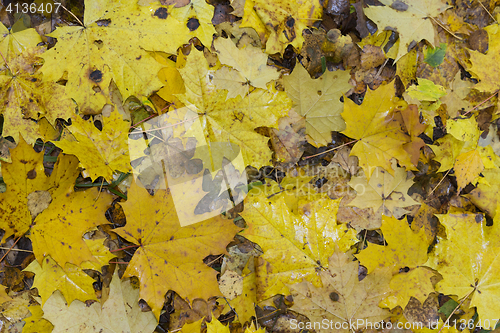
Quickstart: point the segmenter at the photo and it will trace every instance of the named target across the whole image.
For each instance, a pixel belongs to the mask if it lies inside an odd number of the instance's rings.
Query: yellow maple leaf
[[[359,140],[355,144],[351,151],[351,155],[357,156],[359,160],[359,164],[363,169],[368,180],[378,165],[388,171],[390,174],[394,175],[394,171],[391,164],[391,159],[396,158],[403,165],[410,169],[414,169],[410,156],[402,146],[410,141],[410,137],[405,134],[401,129],[401,124],[393,118],[393,111],[406,108],[405,102],[395,97],[395,91],[394,84],[391,83],[380,87],[375,91],[367,90],[364,100],[362,105],[358,105],[349,99],[345,99],[344,104],[344,111],[342,115],[346,123],[346,128],[342,133],[347,136]]]
[[[255,272],[251,272],[244,276],[242,280],[243,287],[242,289],[242,293],[234,298],[233,300],[228,301],[230,308],[234,309],[237,315],[237,321],[243,324],[249,321],[252,317],[256,317],[255,308],[255,304],[257,303],[256,292],[257,287],[256,284],[256,276]]]
[[[33,251],[38,262],[41,262],[45,256],[50,255],[60,266],[65,267],[66,262],[79,266],[86,261],[91,261],[100,264],[84,241],[82,237],[88,230],[99,225],[108,223],[105,217],[105,213],[112,201],[112,195],[104,192],[100,192],[95,188],[79,192],[73,192],[72,188],[63,195],[57,195],[47,208],[35,218],[29,237],[33,245]]]
[[[198,145],[209,144],[217,142],[229,142],[239,145],[246,165],[251,165],[258,168],[269,163],[272,154],[267,145],[268,139],[253,130],[257,127],[278,127],[278,119],[287,115],[291,102],[283,91],[255,89],[244,98],[239,96],[226,100],[226,92],[222,90],[217,90],[210,80],[211,72],[203,53],[193,49],[187,58],[186,66],[180,72],[184,79],[186,90],[185,94],[176,96],[187,106],[182,112],[196,116],[182,117],[185,126],[193,123],[185,136],[197,137]]]
[[[478,51],[472,50],[470,52],[470,61],[473,65],[468,68],[473,75],[473,77],[478,79],[481,81],[474,86],[474,89],[486,92],[493,92],[499,88],[500,84],[498,78],[500,73],[498,65],[500,61],[499,55],[500,49],[500,33],[499,24],[495,24],[482,28],[488,33],[489,41],[487,54],[484,54]]]
[[[128,147],[128,132],[130,123],[124,120],[117,110],[111,112],[110,117],[103,117],[102,126],[102,131],[98,130],[95,126],[92,120],[86,121],[77,116],[69,129],[77,141],[70,141],[66,139],[59,141],[52,142],[67,154],[71,154],[77,156],[88,175],[94,180],[100,176],[104,177],[106,180],[111,181],[115,171],[127,172],[131,171]]]
[[[245,208],[241,215],[249,227],[242,232],[243,236],[260,245],[265,254],[261,257],[267,262],[266,266],[261,266],[257,273],[258,292],[257,296],[258,300],[266,299],[275,294],[286,291],[285,285],[299,282],[303,279],[310,281],[316,286],[322,285],[315,271],[320,267],[327,267],[329,258],[337,245],[344,251],[356,242],[356,233],[353,229],[349,229],[343,224],[338,224],[335,217],[337,212],[340,200],[331,200],[325,195],[314,201],[299,198],[297,214],[291,212],[285,201],[285,196],[280,193],[268,199],[263,187],[254,187],[246,199]],[[291,262],[289,258],[295,258]]]
[[[17,236],[23,236],[28,230],[32,221],[32,217],[28,208],[28,195],[35,191],[45,191],[49,188],[48,179],[44,172],[43,161],[43,153],[36,153],[31,146],[26,143],[21,137],[20,141],[17,147],[11,150],[11,155],[12,163],[7,163],[2,161],[2,172],[7,189],[5,193],[0,193],[0,210],[2,213],[2,219],[0,222],[0,226],[5,232],[2,242],[12,235]]]
[[[53,331],[53,325],[47,320],[43,318],[43,314],[42,307],[37,303],[29,306],[28,309],[30,310],[31,316],[23,320],[25,321],[22,333],[49,333]]]
[[[460,111],[464,112],[469,110],[473,106],[469,101],[465,99],[471,90],[474,85],[471,81],[461,79],[461,73],[457,71],[457,73],[447,90],[447,94],[439,99],[443,102],[442,103],[447,106],[446,107],[447,112],[450,118],[454,118],[458,116]]]
[[[128,332],[132,333],[151,332],[156,328],[157,322],[152,312],[143,312],[139,304],[139,291],[135,289],[129,280],[120,280],[116,269],[110,284],[110,290],[109,297],[102,305],[98,302],[95,302],[90,305],[77,300],[68,305],[64,298],[59,292],[54,293],[43,306],[44,318],[48,319],[54,326],[54,332],[87,332],[91,333],[106,332]]]
[[[498,200],[498,193],[500,193],[500,169],[496,168],[492,169],[487,169],[482,172],[483,177],[479,179],[478,183],[476,188],[466,195],[472,202],[475,205],[480,209],[488,213],[488,215],[492,217],[496,217],[496,212]]]
[[[319,0],[301,1],[275,1],[271,2],[264,0],[253,0],[254,5],[253,9],[263,24],[267,29],[269,34],[266,46],[266,53],[272,54],[277,53],[283,53],[288,44],[292,45],[295,49],[300,50],[304,41],[302,31],[308,27],[313,25],[317,20],[321,19],[322,13],[322,7]],[[246,5],[243,19],[252,22],[252,17],[247,17],[253,11],[247,11]]]
[[[0,227],[5,231],[4,240],[12,235],[21,236],[28,231],[33,220],[39,214],[43,214],[52,200],[65,200],[74,187],[75,180],[79,173],[77,159],[72,156],[61,155],[55,165],[50,178],[45,175],[43,163],[43,152],[37,153],[21,138],[19,144],[11,152],[12,163],[2,162],[2,170],[7,189],[5,193],[0,193],[0,209],[3,217],[0,223]]]
[[[400,268],[408,267],[409,268],[414,268],[426,262],[427,258],[427,243],[424,229],[420,229],[418,233],[413,232],[405,219],[399,220],[393,217],[383,216],[381,228],[387,246],[379,245],[371,243],[356,256],[360,261],[360,263],[366,267],[369,273],[378,267],[391,267],[394,272],[398,272]]]
[[[4,116],[4,125],[2,135],[7,136],[12,136],[17,143],[20,133],[28,143],[33,144],[37,138],[48,139],[55,139],[52,137],[45,138],[35,121],[45,117],[54,126],[57,118],[70,119],[74,113],[75,106],[73,102],[66,94],[66,90],[64,86],[43,79],[42,75],[35,70],[39,58],[44,51],[44,47],[28,48],[18,56],[10,60],[8,69],[0,71],[0,94],[4,100],[0,105],[0,111]]]
[[[398,61],[407,51],[409,46],[413,41],[418,42],[424,38],[436,46],[435,33],[432,22],[429,18],[435,17],[450,7],[441,1],[443,0],[424,0],[420,1],[400,0],[379,0],[386,6],[372,6],[364,9],[365,15],[376,23],[379,29],[396,30],[399,34],[400,41],[399,48],[395,61]]]
[[[140,6],[135,2],[109,0],[105,1],[90,1],[85,4],[84,23],[80,26],[59,27],[48,36],[57,38],[57,44],[43,55],[45,62],[41,70],[47,80],[58,81],[66,70],[68,74],[67,92],[77,103],[82,113],[94,114],[100,111],[105,103],[109,102],[109,86],[112,79],[125,99],[132,95],[147,95],[162,87],[157,75],[162,66],[148,51],[159,51],[175,54],[178,47],[196,35],[203,43],[210,44],[215,28],[207,23],[213,15],[213,7],[202,0],[194,0],[187,6],[179,8],[161,6],[157,4],[145,6]],[[134,15],[124,15],[124,13],[134,13]]]
[[[15,29],[8,29],[4,24],[0,22],[0,51],[2,55],[0,59],[0,70],[2,70],[6,67],[11,65],[11,60],[18,56],[27,49],[35,46],[42,41],[40,36],[35,29],[31,28],[18,31],[15,31]],[[7,61],[7,64],[4,62]]]
[[[259,36],[263,46],[266,43],[269,32],[257,13],[254,8],[254,0],[245,0],[244,3],[242,19],[239,26],[241,28],[250,28],[255,30]]]
[[[348,184],[357,191],[357,195],[354,200],[349,203],[349,206],[356,206],[360,208],[367,208],[371,207],[376,212],[382,206],[382,212],[386,215],[391,215],[396,207],[405,207],[419,204],[408,195],[409,188],[413,185],[413,181],[407,177],[407,171],[403,168],[395,167],[394,176],[378,166],[368,182],[364,174],[361,176],[353,176]]]
[[[64,269],[59,265],[49,256],[43,258],[41,266],[36,259],[29,266],[24,269],[35,274],[33,288],[37,288],[42,301],[42,306],[56,290],[60,291],[70,305],[75,300],[79,300],[83,302],[87,300],[97,300],[93,284],[96,281],[88,275],[81,269],[77,266],[67,263]]]
[[[207,322],[207,333],[230,333],[230,331],[229,327],[222,324],[217,318],[213,318],[211,322]]]
[[[348,71],[327,71],[320,77],[316,79],[311,79],[310,75],[298,61],[292,73],[288,76],[284,76],[284,84],[287,95],[291,98],[294,103],[293,108],[298,114],[305,118],[306,124],[306,133],[309,137],[309,142],[316,146],[325,145],[332,141],[331,131],[343,131],[345,128],[345,123],[341,116],[343,105],[340,101],[343,93],[347,93],[352,87],[349,83],[350,75]]]
[[[492,329],[500,313],[500,304],[496,301],[500,296],[499,282],[500,272],[500,249],[496,240],[499,234],[492,234],[485,232],[485,222],[477,222],[477,214],[466,213],[462,214],[440,214],[436,215],[445,227],[447,240],[440,238],[434,249],[434,253],[429,259],[427,265],[435,269],[443,276],[443,280],[436,285],[436,289],[445,294],[457,295],[460,300],[466,296],[471,298],[469,307],[476,307],[484,329]],[[469,239],[473,242],[463,241]]]
[[[351,260],[349,256],[337,249],[329,259],[328,270],[319,272],[324,287],[316,287],[306,281],[289,286],[292,292],[294,303],[291,309],[306,315],[314,326],[311,325],[310,330],[314,329],[318,332],[352,332],[351,328],[355,327],[355,330],[361,329],[379,322],[391,315],[388,311],[379,307],[378,303],[390,293],[389,283],[391,276],[390,269],[377,269],[360,281],[358,279],[358,263]]]
[[[218,55],[219,61],[223,64],[232,67],[232,69],[224,67],[214,73],[213,83],[219,88],[228,90],[227,99],[233,98],[239,95],[243,98],[248,94],[251,85],[257,88],[265,89],[268,82],[278,79],[281,74],[274,68],[267,65],[267,61],[268,55],[262,52],[260,48],[248,45],[240,50],[230,39],[218,38],[213,43]]]
[[[137,276],[141,283],[141,298],[146,300],[157,318],[163,306],[165,293],[170,289],[175,291],[182,297],[191,300],[201,297],[205,299],[220,294],[216,278],[217,272],[204,264],[203,260],[206,256],[225,253],[225,247],[233,238],[239,228],[234,225],[231,220],[225,220],[218,216],[199,223],[183,227],[179,223],[175,205],[169,190],[157,190],[154,197],[134,182],[127,193],[128,200],[121,204],[127,218],[127,223],[125,227],[114,229],[121,237],[139,246],[127,268],[124,277]]]
[[[442,172],[454,167],[459,191],[464,188],[467,184],[475,182],[484,168],[496,168],[495,160],[496,156],[490,147],[479,147],[478,142],[481,132],[478,127],[475,117],[465,119],[451,119],[447,121],[446,127],[448,134],[436,141],[440,146],[429,145],[436,155],[435,159],[441,163],[441,165],[438,171]]]
[[[390,287],[393,291],[392,295],[385,299],[381,304],[383,306],[392,309],[399,305],[404,309],[408,303],[411,297],[415,297],[417,299],[423,304],[431,292],[434,292],[434,287],[430,280],[435,274],[429,269],[425,267],[418,267],[407,272],[408,273],[403,272],[393,276],[390,283]]]

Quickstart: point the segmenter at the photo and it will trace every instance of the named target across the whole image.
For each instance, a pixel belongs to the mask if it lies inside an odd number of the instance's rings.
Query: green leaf
[[[439,47],[434,48],[430,47],[425,50],[424,51],[424,61],[428,64],[433,67],[437,67],[443,62],[446,51],[446,49],[447,45],[445,43],[441,43]]]

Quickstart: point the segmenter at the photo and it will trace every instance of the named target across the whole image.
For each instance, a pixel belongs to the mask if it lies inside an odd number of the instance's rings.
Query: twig
[[[451,167],[442,178],[440,181],[432,190],[428,195],[428,196],[432,195],[432,194],[439,186],[446,177],[451,170],[453,169]]]
[[[374,79],[378,78],[381,73],[381,72],[387,63],[389,59],[388,57],[383,64],[379,69],[374,78],[376,78]]]
[[[472,293],[476,290],[477,286],[475,286],[462,300],[455,308],[450,314],[439,331],[437,332],[440,333],[441,333],[445,325],[449,324],[449,321],[451,317],[456,311]]]
[[[216,258],[210,262],[205,265],[209,266],[213,263],[218,260],[223,256],[225,255],[223,254],[220,255]]]
[[[17,251],[22,252],[26,252],[33,253],[33,251],[29,250],[20,249],[16,249],[4,247],[0,247],[0,249],[6,250]]]
[[[131,248],[139,247],[139,245],[132,245],[128,246],[121,248],[113,250],[110,250],[110,252],[116,252]]]
[[[460,40],[464,40],[462,38],[456,35],[452,32],[449,30],[438,21],[433,18],[434,17],[429,16],[429,18],[430,18],[443,29],[453,36],[454,37]]]
[[[83,28],[84,24],[79,20],[77,16],[76,16],[63,5],[61,3],[60,6],[74,17],[79,23]]]
[[[140,124],[152,118],[158,116],[155,114],[153,115],[151,115],[151,116],[144,119],[134,125],[130,126],[130,128],[135,128]]]
[[[487,9],[481,2],[482,1],[478,0],[478,2],[482,7],[488,14],[493,20],[495,23],[499,23],[497,21]]]
[[[18,238],[14,243],[8,250],[0,260],[1,263],[4,259],[13,248],[17,243],[20,239],[22,237],[18,237]]]
[[[341,145],[325,151],[314,155],[308,156],[304,158],[305,160],[308,159],[330,152],[345,146],[356,142],[360,140],[361,139],[357,139],[357,140],[352,141]]]
[[[492,95],[485,100],[479,104],[472,108],[462,115],[463,116],[464,116],[471,112],[480,106],[488,101],[497,94],[500,90],[500,89],[497,89]]]

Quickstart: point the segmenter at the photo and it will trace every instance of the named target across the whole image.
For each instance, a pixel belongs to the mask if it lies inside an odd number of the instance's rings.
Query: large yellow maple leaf
[[[43,41],[35,29],[30,28],[28,29],[21,29],[17,32],[14,26],[9,30],[4,24],[0,22],[0,53],[3,55],[0,58],[0,71],[5,67],[10,67],[11,63],[11,59],[15,58],[27,49],[34,46]],[[4,62],[7,61],[7,64]]]
[[[477,222],[477,214],[466,213],[462,214],[442,214],[436,215],[445,227],[447,240],[440,238],[434,249],[434,253],[429,259],[427,265],[435,269],[443,276],[443,280],[436,285],[436,289],[445,294],[457,295],[460,300],[467,296],[471,298],[469,307],[476,307],[482,323],[485,323],[483,329],[492,329],[500,315],[500,304],[498,300],[500,296],[500,248],[498,248],[497,233],[493,234],[486,232],[485,222]]]
[[[139,246],[125,272],[124,277],[135,276],[139,278],[141,285],[140,297],[146,300],[157,318],[163,306],[165,293],[169,290],[175,290],[182,298],[187,298],[191,301],[195,298],[202,298],[206,299],[220,294],[216,278],[217,272],[203,263],[203,258],[209,255],[226,253],[226,245],[232,240],[239,228],[235,226],[231,220],[225,220],[218,216],[199,223],[183,227],[179,223],[174,202],[169,190],[157,190],[154,197],[134,182],[128,192],[127,202],[121,203],[127,219],[127,226],[113,230],[128,241]]]
[[[379,268],[366,276],[361,282],[358,278],[358,263],[351,260],[349,256],[337,249],[329,259],[328,270],[324,270],[319,273],[324,287],[319,288],[306,281],[299,284],[290,285],[294,302],[291,309],[307,316],[317,332],[340,332],[344,333],[351,332],[382,321],[390,315],[389,311],[379,307],[378,303],[390,294],[389,282],[391,278],[390,270],[386,268]]]
[[[488,50],[486,54],[474,50],[470,50],[470,62],[473,64],[468,68],[474,77],[481,81],[474,86],[474,89],[486,92],[493,92],[499,89],[500,85],[499,77],[500,75],[500,69],[499,65],[500,61],[500,33],[499,24],[494,24],[483,28],[488,34],[489,43],[488,44]]]
[[[346,128],[345,123],[341,116],[343,105],[340,101],[342,94],[347,92],[352,87],[349,83],[350,75],[348,71],[327,71],[320,77],[316,79],[312,79],[309,74],[301,64],[297,62],[291,75],[284,76],[284,84],[287,95],[291,98],[294,103],[294,110],[300,115],[305,118],[306,124],[306,133],[309,137],[309,142],[316,146],[325,145],[332,141],[331,134],[332,131],[342,131]]]
[[[37,288],[42,301],[42,306],[50,297],[54,291],[59,290],[70,305],[76,299],[84,302],[87,300],[97,300],[93,284],[96,281],[78,267],[71,264],[66,264],[65,269],[59,266],[49,255],[43,259],[41,266],[35,259],[25,270],[35,274],[33,288]]]
[[[394,176],[394,171],[391,164],[391,158],[397,159],[400,163],[408,168],[414,168],[409,155],[404,149],[404,145],[410,141],[410,137],[401,130],[401,125],[394,117],[394,111],[405,108],[405,102],[395,97],[395,91],[394,84],[391,83],[380,87],[375,91],[367,90],[363,103],[359,106],[347,98],[344,102],[344,111],[342,115],[346,123],[347,128],[342,133],[347,136],[359,140],[355,144],[351,151],[351,155],[357,156],[359,160],[359,164],[363,169],[368,180],[378,165]]]
[[[7,186],[6,192],[0,194],[0,211],[2,215],[0,226],[5,232],[4,240],[11,236],[22,236],[28,231],[33,220],[37,214],[43,215],[52,200],[67,200],[66,194],[72,193],[75,180],[79,173],[77,158],[71,156],[61,155],[55,165],[50,177],[46,176],[43,164],[43,152],[37,153],[21,138],[17,147],[11,150],[12,163],[2,162],[2,170],[4,181]],[[36,213],[29,208],[35,204],[39,205]],[[36,200],[42,197],[46,200]]]
[[[239,145],[246,164],[258,167],[269,164],[272,154],[267,145],[268,138],[253,131],[257,127],[278,127],[278,119],[287,115],[290,108],[291,102],[283,91],[256,89],[242,99],[240,95],[226,101],[227,92],[216,89],[209,77],[213,74],[209,69],[207,61],[202,53],[193,48],[187,59],[186,66],[180,70],[186,87],[186,94],[176,95],[184,104],[191,114],[198,115],[195,119],[187,119],[182,121],[199,124],[199,126],[193,126],[186,136],[192,136],[198,138],[198,145],[204,144],[209,145],[216,142],[229,142]]]
[[[60,266],[65,267],[66,262],[79,266],[86,261],[92,261],[99,264],[98,259],[94,257],[89,247],[83,239],[83,235],[88,231],[96,226],[109,223],[105,217],[105,213],[112,201],[112,195],[104,192],[100,193],[95,187],[89,190],[78,192],[70,190],[60,197],[55,197],[49,206],[40,214],[36,217],[29,237],[33,245],[33,251],[37,260],[41,263],[45,256],[50,255]]]
[[[72,124],[69,129],[77,141],[70,141],[66,139],[52,142],[67,154],[71,154],[77,156],[88,175],[94,180],[100,176],[104,177],[106,180],[111,181],[115,171],[128,172],[131,170],[128,146],[128,132],[130,123],[124,120],[117,110],[111,112],[110,117],[103,117],[102,126],[102,132],[95,126],[92,120],[85,121],[79,117],[75,117]]]
[[[436,46],[434,27],[430,18],[435,17],[450,7],[441,1],[443,0],[423,0],[419,1],[403,0],[379,0],[386,6],[372,6],[364,9],[365,15],[376,23],[379,29],[393,30],[398,32],[400,40],[398,53],[395,60],[398,61],[402,56],[408,52],[408,47],[413,41],[418,42],[424,38]]]
[[[9,67],[0,71],[0,95],[4,102],[0,103],[0,113],[4,115],[3,136],[12,136],[17,143],[20,133],[28,143],[33,144],[38,137],[47,140],[54,138],[44,136],[43,130],[36,121],[45,117],[54,126],[57,118],[70,119],[74,113],[75,106],[73,102],[66,94],[66,90],[64,86],[43,79],[42,75],[35,70],[37,63],[41,61],[40,56],[44,51],[44,47],[28,48],[22,53],[9,61]]]
[[[54,81],[59,80],[66,70],[68,81],[66,87],[69,95],[74,98],[83,113],[92,114],[99,112],[104,104],[109,101],[109,85],[112,79],[116,84],[124,99],[132,95],[147,95],[162,87],[157,75],[162,66],[146,51],[159,51],[175,54],[178,47],[187,42],[191,37],[198,36],[203,43],[210,44],[215,29],[206,23],[207,17],[213,15],[213,7],[200,0],[194,1],[187,6],[179,8],[165,7],[158,4],[147,6],[139,6],[136,1],[109,0],[105,1],[88,1],[85,5],[84,21],[82,26],[69,26],[57,28],[50,36],[58,40],[56,46],[44,54],[45,63],[41,70],[46,78]]]
[[[414,268],[426,262],[427,258],[427,244],[425,236],[425,232],[422,228],[418,233],[414,233],[405,219],[399,220],[393,217],[383,216],[381,229],[384,236],[384,240],[387,242],[387,246],[379,245],[371,243],[356,256],[361,261],[359,262],[367,268],[368,272],[372,272],[376,267],[391,267],[394,272],[398,272],[400,268],[408,267],[409,268]]]
[[[336,245],[345,251],[357,241],[355,230],[346,228],[345,224],[337,224],[336,215],[340,200],[331,200],[325,194],[318,200],[311,201],[303,198],[298,200],[298,210],[296,215],[289,208],[285,200],[285,195],[281,193],[268,198],[266,191],[263,187],[257,187],[249,193],[245,203],[245,209],[241,214],[248,226],[242,233],[243,236],[258,244],[264,252],[263,258],[267,263],[257,269],[258,299],[262,300],[278,293],[287,293],[285,285],[299,282],[303,279],[311,282],[316,286],[320,286],[321,282],[316,272],[319,267],[328,267],[328,258],[333,254]]]

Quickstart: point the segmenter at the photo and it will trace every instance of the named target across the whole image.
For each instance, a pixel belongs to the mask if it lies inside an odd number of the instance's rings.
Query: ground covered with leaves
[[[500,81],[500,0],[307,0],[301,1],[235,0],[67,0],[60,2],[37,0],[33,2],[5,1],[0,11],[0,90],[1,138],[0,227],[3,233],[0,264],[0,332],[376,332],[489,332],[500,326],[500,125],[497,106]]]

